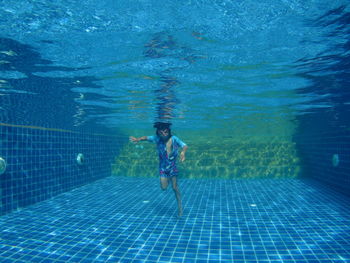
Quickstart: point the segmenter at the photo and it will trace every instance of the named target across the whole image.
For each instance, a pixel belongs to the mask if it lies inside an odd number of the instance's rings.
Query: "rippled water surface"
[[[255,133],[285,135],[292,133],[297,123],[297,116],[311,113],[319,109],[332,110],[337,104],[348,105],[349,101],[339,99],[339,92],[348,82],[349,67],[346,62],[349,56],[349,3],[344,0],[327,1],[321,0],[261,1],[84,1],[78,4],[74,1],[43,1],[0,1],[0,79],[1,121],[21,125],[35,125],[58,128],[70,127],[99,129],[112,128],[143,128],[159,120],[173,123],[182,129],[200,129],[227,128],[239,134]]]

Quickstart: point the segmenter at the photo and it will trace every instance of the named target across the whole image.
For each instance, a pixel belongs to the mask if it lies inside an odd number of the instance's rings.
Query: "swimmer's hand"
[[[188,148],[187,144],[186,146],[185,144],[180,154],[180,161],[183,162],[184,162],[186,158],[185,159],[185,154]]]
[[[139,141],[138,138],[131,136],[129,138],[130,143],[131,142],[137,143]]]
[[[185,152],[181,152],[180,155],[180,161],[183,162],[184,162],[186,158],[185,157]]]
[[[140,141],[146,141],[147,140],[147,136],[143,136],[138,138],[131,136],[129,138],[130,143],[131,142],[132,142],[136,143]]]

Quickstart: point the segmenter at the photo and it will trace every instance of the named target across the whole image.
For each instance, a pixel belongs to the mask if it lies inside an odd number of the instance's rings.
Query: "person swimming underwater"
[[[155,143],[156,145],[159,157],[159,167],[160,185],[162,190],[166,190],[170,182],[172,183],[172,187],[174,191],[178,206],[178,215],[182,216],[183,211],[182,206],[181,195],[178,184],[178,174],[179,172],[176,165],[176,161],[179,156],[181,162],[185,161],[185,156],[188,146],[182,141],[178,137],[171,134],[170,123],[156,122],[153,127],[156,128],[156,135],[152,136],[143,136],[138,138],[130,136],[129,141],[136,143],[140,141],[147,141]],[[179,155],[180,148],[181,150]]]

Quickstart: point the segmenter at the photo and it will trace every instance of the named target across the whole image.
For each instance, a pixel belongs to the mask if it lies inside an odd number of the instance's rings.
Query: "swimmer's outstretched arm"
[[[180,160],[181,162],[185,161],[186,157],[185,159],[185,154],[188,148],[188,147],[186,144],[185,147],[184,145],[180,154]]]
[[[129,138],[130,143],[131,142],[132,142],[136,143],[140,141],[146,141],[147,140],[147,136],[143,136],[138,138],[131,136]]]

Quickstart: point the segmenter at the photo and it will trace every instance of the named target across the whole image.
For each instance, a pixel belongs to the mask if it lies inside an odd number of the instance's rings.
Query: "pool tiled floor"
[[[160,190],[158,178],[108,177],[45,201],[0,217],[0,262],[202,262],[350,262],[350,206],[349,197],[337,194],[331,189],[312,181],[293,179],[247,179],[233,180],[211,179],[180,179],[179,185],[183,196],[184,214],[182,218],[177,217],[176,200],[170,185],[166,192]]]

